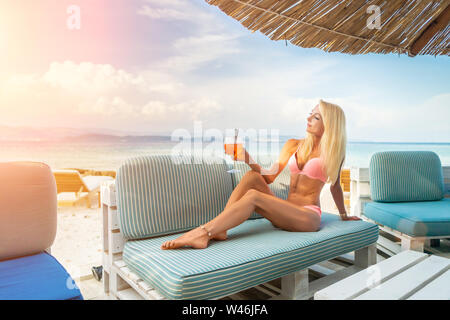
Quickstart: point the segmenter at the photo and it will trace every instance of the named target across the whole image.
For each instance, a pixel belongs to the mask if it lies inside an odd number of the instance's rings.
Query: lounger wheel
[[[101,266],[94,267],[96,266],[92,267],[92,270],[91,268],[94,277],[97,281],[101,281],[102,277],[102,275],[103,267]]]

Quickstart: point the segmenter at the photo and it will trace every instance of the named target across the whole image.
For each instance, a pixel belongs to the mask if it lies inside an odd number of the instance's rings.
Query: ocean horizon
[[[194,139],[181,141],[171,141],[169,136],[159,136],[153,139],[144,136],[136,139],[121,137],[117,139],[83,139],[78,137],[57,141],[14,141],[0,140],[0,162],[19,161],[35,161],[47,163],[52,169],[75,168],[106,170],[117,170],[123,162],[132,157],[163,154],[170,155],[177,153],[223,157],[229,161],[230,157],[224,155],[222,141],[198,141],[201,139]],[[382,151],[433,151],[438,155],[443,166],[450,166],[450,143],[440,142],[384,142],[362,141],[348,141],[344,167],[349,168],[353,166],[360,167],[368,167],[370,158],[374,153]],[[277,141],[256,140],[245,143],[246,149],[255,160],[264,167],[268,167],[278,156],[285,141],[293,137],[283,136]]]

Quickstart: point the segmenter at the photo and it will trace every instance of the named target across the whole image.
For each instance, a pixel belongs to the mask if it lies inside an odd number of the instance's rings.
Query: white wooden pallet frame
[[[450,299],[450,259],[424,253],[412,250],[406,250],[375,265],[365,271],[359,272],[348,277],[322,290],[316,292],[314,300],[347,300],[351,299],[364,300],[377,300],[381,299],[385,300],[420,299],[435,299],[446,300]]]
[[[413,250],[421,252],[425,249],[435,253],[437,251],[430,246],[430,240],[435,239],[449,238],[450,234],[445,236],[433,237],[413,237],[383,225],[364,216],[364,205],[368,202],[372,202],[370,193],[369,168],[352,167],[350,170],[350,177],[351,181],[350,188],[350,210],[351,214],[378,225],[381,230],[401,240],[399,244],[381,235],[379,237],[377,244],[377,249],[391,256],[395,255],[404,250]],[[445,197],[450,198],[450,166],[444,166],[443,169],[444,179]]]
[[[160,300],[167,299],[127,267],[122,258],[122,251],[126,241],[121,234],[118,222],[118,218],[115,185],[115,181],[105,181],[101,187],[101,199],[103,215],[103,272],[102,279],[105,293],[114,299],[137,299]],[[318,264],[285,276],[281,278],[282,287],[278,288],[268,283],[264,283],[254,287],[256,289],[270,296],[270,299],[311,299],[315,292],[358,271],[377,263],[376,244],[369,246],[348,254],[337,256],[329,260],[340,260],[353,265],[338,271],[328,269]],[[325,276],[310,283],[308,279],[309,269]],[[243,295],[237,292],[223,297],[234,299],[244,299]]]

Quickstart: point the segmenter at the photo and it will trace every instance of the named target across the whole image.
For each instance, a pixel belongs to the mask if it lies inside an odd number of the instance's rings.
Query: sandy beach
[[[102,228],[101,209],[97,207],[91,208],[79,207],[62,207],[58,208],[57,224],[57,232],[55,240],[51,249],[53,254],[66,269],[75,281],[82,293],[85,299],[92,299],[103,295],[103,284],[94,279],[91,270],[92,266],[100,266],[102,263],[102,236],[101,232]]]

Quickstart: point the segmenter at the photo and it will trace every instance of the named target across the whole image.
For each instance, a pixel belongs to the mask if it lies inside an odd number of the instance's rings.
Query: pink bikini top
[[[290,170],[292,174],[303,174],[313,179],[318,179],[326,183],[327,178],[326,174],[322,170],[321,165],[322,161],[321,158],[313,158],[308,160],[305,164],[302,171],[298,167],[297,160],[296,156],[298,150],[289,158],[288,165]]]

